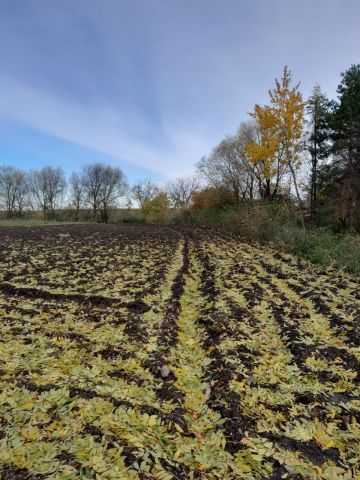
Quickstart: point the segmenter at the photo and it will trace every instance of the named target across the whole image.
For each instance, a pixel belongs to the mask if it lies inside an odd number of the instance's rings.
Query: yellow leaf
[[[35,441],[39,439],[40,439],[41,436],[40,431],[38,427],[34,426],[35,427],[26,427],[22,429],[21,434],[23,438],[29,441]]]
[[[337,387],[333,390],[337,393],[346,392],[346,388],[339,386]]]
[[[184,432],[180,425],[176,423],[174,423],[175,428],[178,432],[182,433]]]
[[[335,444],[334,440],[331,439],[331,440],[326,443],[325,446],[327,448],[331,448],[335,446]]]
[[[235,381],[231,382],[237,387],[240,388],[244,387],[245,383],[245,381],[241,381],[241,382],[233,380]]]
[[[149,426],[155,426],[157,423],[157,418],[159,418],[155,415],[151,415],[149,419],[149,423],[148,421]]]

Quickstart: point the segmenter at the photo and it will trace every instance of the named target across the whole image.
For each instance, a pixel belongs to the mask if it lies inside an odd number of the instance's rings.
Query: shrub
[[[144,217],[140,209],[122,208],[123,209],[113,209],[109,217],[109,221],[112,223],[144,223]]]
[[[360,277],[360,236],[352,234],[341,234],[324,227],[303,229],[296,218],[291,215],[291,206],[283,202],[269,202],[254,201],[241,204],[238,208],[209,209],[205,208],[191,211],[191,215],[178,215],[176,219],[178,223],[198,225],[225,231],[239,235],[251,241],[256,241],[262,243],[270,243],[275,247],[302,257],[316,264],[326,267],[332,266],[338,269],[343,270]]]
[[[204,209],[225,209],[229,207],[234,207],[236,204],[233,194],[229,190],[224,187],[207,187],[197,192],[194,192],[192,196],[192,205],[191,210],[195,212]]]
[[[167,194],[164,192],[160,192],[160,193],[153,198],[154,199],[145,200],[141,210],[143,214],[147,221],[151,222],[160,223],[168,221],[170,216],[170,203]]]

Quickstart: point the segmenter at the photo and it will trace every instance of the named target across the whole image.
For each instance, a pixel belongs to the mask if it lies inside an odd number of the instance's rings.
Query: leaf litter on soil
[[[324,271],[288,255],[219,233],[202,230],[177,230],[154,226],[71,225],[39,228],[5,228],[0,230],[0,473],[2,479],[229,479],[360,479],[360,445],[359,332],[360,304],[358,281],[332,270]]]

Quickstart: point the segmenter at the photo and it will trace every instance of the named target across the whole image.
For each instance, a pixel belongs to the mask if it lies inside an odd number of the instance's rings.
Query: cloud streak
[[[146,126],[144,118],[132,118],[130,129],[127,123],[128,119],[121,116],[118,111],[96,106],[88,106],[68,101],[30,86],[20,84],[0,76],[0,90],[7,92],[0,104],[0,116],[19,122],[24,125],[62,139],[105,154],[119,160],[124,159],[128,162],[150,169],[166,177],[171,177],[192,172],[194,163],[209,148],[209,144],[190,131],[169,128],[164,134],[167,140],[165,145],[149,145],[145,135]],[[133,124],[137,124],[137,133],[134,132]],[[187,154],[191,150],[191,157]]]
[[[12,122],[112,157],[116,163],[127,162],[158,173],[165,178],[191,173],[197,160],[226,134],[234,131],[256,102],[266,102],[267,91],[284,65],[288,63],[306,96],[315,82],[319,82],[330,95],[334,95],[340,71],[358,61],[357,46],[360,42],[358,23],[360,8],[357,0],[348,0],[345,8],[341,0],[327,0],[296,2],[281,0],[242,2],[236,0],[184,2],[180,0],[127,1],[69,0],[41,2],[29,0],[22,2],[3,2],[0,6],[0,116],[3,122]],[[26,142],[19,132],[19,143]]]

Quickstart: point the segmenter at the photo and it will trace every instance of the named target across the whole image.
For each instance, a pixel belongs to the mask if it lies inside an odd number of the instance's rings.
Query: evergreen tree
[[[316,216],[318,189],[318,173],[319,163],[328,157],[330,152],[330,138],[329,119],[331,103],[322,91],[320,86],[316,84],[306,104],[306,112],[309,116],[308,131],[306,142],[306,147],[310,155],[311,166],[310,189],[310,201],[311,219],[316,223]]]
[[[356,65],[352,65],[345,73],[342,73],[342,78],[337,90],[338,94],[338,100],[333,112],[331,124],[332,128],[333,150],[335,157],[335,161],[340,165],[342,172],[339,196],[340,207],[343,215],[350,226],[360,228],[360,64]]]

